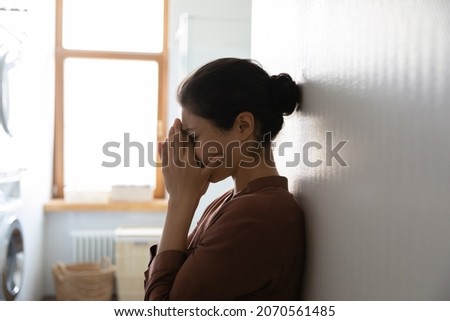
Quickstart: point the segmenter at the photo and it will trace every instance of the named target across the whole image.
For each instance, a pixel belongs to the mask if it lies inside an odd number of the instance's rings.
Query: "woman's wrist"
[[[169,197],[167,215],[160,244],[158,248],[158,252],[169,250],[185,251],[187,246],[187,237],[192,220],[199,201],[194,198],[183,197],[179,198],[173,197]]]
[[[195,211],[198,205],[200,199],[191,195],[185,194],[186,195],[174,196],[169,196],[168,203],[168,207],[180,208],[180,207],[184,209],[189,210]]]

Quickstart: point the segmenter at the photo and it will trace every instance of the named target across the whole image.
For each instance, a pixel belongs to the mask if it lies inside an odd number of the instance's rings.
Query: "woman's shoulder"
[[[236,194],[231,190],[226,192],[212,202],[207,208],[202,218],[211,217],[211,223],[218,221],[223,224],[256,226],[260,225],[284,228],[286,224],[301,225],[303,221],[303,212],[300,206],[287,188],[287,178],[279,176],[260,179],[253,181],[244,189]]]
[[[267,188],[250,194],[238,195],[229,202],[231,204],[235,204],[247,208],[252,207],[272,209],[286,209],[291,208],[296,209],[300,208],[294,197],[291,193],[287,190],[276,188]]]
[[[304,226],[304,217],[301,208],[290,193],[286,190],[276,191],[269,191],[264,190],[257,193],[253,193],[239,196],[232,199],[222,206],[211,223],[215,225],[220,232],[227,231],[226,235],[240,235],[244,232],[251,239],[265,245],[263,238],[270,243],[276,238],[279,244],[284,244],[287,246],[292,243],[300,243],[303,236]],[[271,244],[266,244],[268,249]]]
[[[300,206],[297,202],[292,194],[287,189],[274,186],[268,186],[249,193],[238,194],[234,196],[227,202],[223,205],[221,209],[225,215],[230,217],[239,216],[244,216],[247,218],[261,219],[267,221],[283,219],[284,220],[297,220],[302,219],[303,214]]]
[[[252,181],[240,192],[236,194],[233,198],[234,201],[239,202],[246,203],[253,206],[265,206],[269,205],[282,206],[290,206],[299,207],[288,187],[288,181],[286,177],[282,176],[269,176],[267,177],[263,177]]]

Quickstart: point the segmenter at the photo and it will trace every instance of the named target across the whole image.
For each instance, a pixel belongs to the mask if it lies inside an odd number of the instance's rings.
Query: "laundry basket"
[[[52,268],[57,300],[84,301],[90,301],[111,300],[114,292],[116,267],[110,263],[110,259],[104,259],[99,263],[79,263],[66,265],[61,262],[56,263]]]

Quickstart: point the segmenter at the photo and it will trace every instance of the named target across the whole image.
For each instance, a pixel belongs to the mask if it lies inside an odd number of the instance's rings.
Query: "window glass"
[[[64,155],[65,185],[78,188],[90,188],[105,187],[116,184],[149,184],[155,181],[156,169],[148,163],[156,160],[156,137],[158,93],[158,63],[151,61],[104,59],[68,58],[64,64],[65,71],[64,92]],[[105,155],[105,143],[108,147]],[[111,166],[120,160],[117,166]]]
[[[63,0],[63,47],[70,49],[77,49],[107,51],[136,52],[150,52],[157,53],[162,52],[163,42],[164,0]]]

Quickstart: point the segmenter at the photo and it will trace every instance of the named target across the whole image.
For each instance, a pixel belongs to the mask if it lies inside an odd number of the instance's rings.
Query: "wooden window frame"
[[[149,53],[106,51],[84,50],[79,50],[67,49],[62,46],[63,10],[63,0],[56,0],[55,64],[55,107],[54,142],[53,177],[53,186],[52,195],[54,199],[64,199],[64,60],[67,58],[88,58],[121,59],[155,61],[159,66],[158,93],[157,128],[157,141],[164,141],[166,130],[167,115],[168,69],[168,24],[169,0],[164,0],[163,45],[163,49],[161,53]],[[154,199],[165,199],[165,190],[161,167],[156,167],[156,182],[154,193]]]

